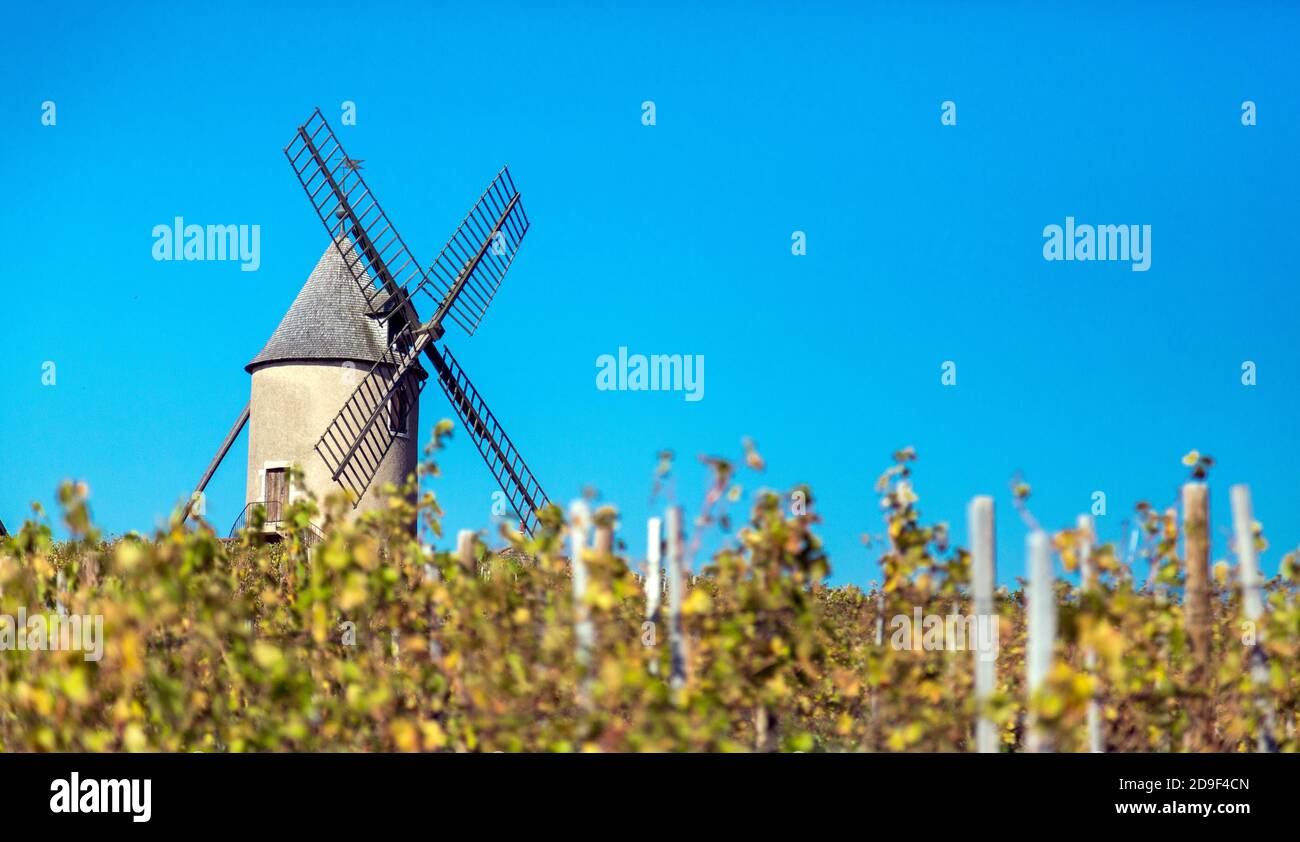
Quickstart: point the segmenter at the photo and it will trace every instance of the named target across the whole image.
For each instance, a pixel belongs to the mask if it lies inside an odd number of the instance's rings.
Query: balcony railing
[[[255,501],[247,504],[235,521],[229,533],[229,537],[234,537],[239,532],[246,528],[251,520],[255,521],[254,512],[258,510],[262,511],[264,516],[263,529],[267,531],[274,531],[281,524],[284,505],[282,501]]]
[[[231,527],[228,537],[233,538],[249,526],[250,521],[256,522],[255,512],[260,510],[262,522],[261,532],[277,535],[282,535],[290,530],[289,524],[283,520],[286,504],[282,501],[255,501],[246,505]],[[314,542],[322,539],[323,535],[315,525],[309,524],[305,532],[308,542]]]

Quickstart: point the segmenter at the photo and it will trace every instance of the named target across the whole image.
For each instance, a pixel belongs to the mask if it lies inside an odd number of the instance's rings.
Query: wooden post
[[[646,622],[651,623],[654,628],[656,647],[658,643],[658,624],[662,594],[660,582],[661,577],[662,519],[658,517],[650,517],[647,522],[647,572],[644,583],[646,601],[645,616]],[[658,674],[659,666],[659,657],[653,652],[647,667],[650,674]]]
[[[1080,560],[1081,582],[1084,591],[1090,591],[1098,588],[1099,578],[1099,573],[1092,551],[1094,543],[1094,522],[1092,516],[1085,514],[1080,514],[1077,519],[1076,523],[1079,540],[1077,550]]]
[[[477,562],[475,550],[475,532],[471,530],[460,530],[457,534],[457,560],[462,569],[471,576],[476,575],[477,571]]]
[[[989,622],[998,623],[998,618],[993,594],[995,578],[995,539],[994,502],[991,496],[976,496],[968,505],[968,537],[971,549],[973,597],[972,605],[976,629]],[[998,735],[996,725],[987,715],[985,708],[996,687],[996,650],[992,653],[984,653],[977,641],[973,648],[975,660],[974,671],[976,718],[975,737],[976,751],[980,753],[996,753],[998,749]]]
[[[647,572],[644,584],[646,607],[645,616],[647,621],[656,622],[661,599],[660,582],[661,571],[662,519],[658,517],[650,517],[647,522]]]
[[[570,562],[575,624],[576,658],[584,673],[591,664],[591,654],[594,648],[594,629],[585,599],[588,577],[585,555],[587,548],[588,534],[591,524],[591,512],[584,501],[576,501],[570,507],[570,520],[571,556]]]
[[[1214,731],[1210,661],[1211,630],[1209,570],[1209,522],[1208,487],[1203,483],[1187,483],[1182,488],[1183,526],[1185,565],[1184,617],[1186,630],[1191,646],[1192,663],[1189,677],[1194,692],[1201,694],[1190,699],[1187,706],[1190,722],[1188,749],[1194,751],[1212,750]]]
[[[1043,688],[1052,665],[1057,621],[1057,608],[1055,597],[1049,536],[1041,530],[1035,530],[1027,538],[1027,569],[1029,581],[1027,588],[1028,636],[1026,663],[1026,680],[1027,694],[1031,707],[1035,695]],[[1027,750],[1035,752],[1052,751],[1051,740],[1038,725],[1031,712],[1029,733],[1026,742]]]
[[[875,645],[879,647],[883,646],[884,613],[885,609],[883,590],[878,587],[875,600],[876,612]]]
[[[214,457],[206,469],[194,491],[182,509],[181,518],[182,524],[187,520],[195,502],[199,499],[211,478],[219,466],[250,417],[251,405],[251,400],[243,409],[226,436]]]
[[[95,554],[90,554],[83,560],[79,578],[87,585],[92,588],[98,587],[99,583],[99,557]]]
[[[1099,584],[1099,573],[1093,553],[1094,539],[1094,521],[1090,515],[1082,514],[1077,518],[1078,545],[1077,550],[1079,555],[1082,589],[1085,594],[1096,591]],[[1098,698],[1094,695],[1087,705],[1087,750],[1092,753],[1100,753],[1104,751],[1101,709]],[[1096,652],[1089,646],[1084,649],[1084,665],[1089,674],[1096,678]]]
[[[602,556],[612,554],[614,542],[613,539],[613,526],[609,523],[601,523],[596,526],[594,548],[596,552]]]
[[[670,686],[675,690],[685,686],[687,678],[686,669],[686,643],[682,626],[681,608],[685,595],[682,524],[682,512],[680,507],[674,505],[667,508],[666,519],[668,554],[669,602],[669,627],[671,654],[671,671]]]
[[[1247,656],[1260,718],[1257,745],[1260,752],[1277,752],[1273,704],[1268,700],[1269,670],[1267,656],[1263,648],[1264,636],[1262,626],[1264,607],[1261,576],[1255,542],[1253,506],[1248,486],[1239,484],[1231,487],[1230,496],[1234,530],[1234,542],[1239,561],[1239,572],[1242,590],[1242,617],[1254,630],[1254,642]]]
[[[872,750],[878,750],[880,743],[880,725],[878,713],[879,705],[879,689],[869,686],[870,701],[869,706],[870,728],[870,738],[872,742]],[[875,631],[875,645],[878,650],[883,646],[884,612],[885,607],[882,589],[877,585],[875,601],[876,616]]]

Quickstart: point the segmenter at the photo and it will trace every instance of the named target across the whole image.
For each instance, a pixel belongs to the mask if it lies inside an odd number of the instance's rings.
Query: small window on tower
[[[408,427],[411,404],[409,392],[413,383],[413,377],[408,373],[403,382],[394,392],[389,401],[389,430],[394,436],[409,437]],[[391,349],[397,350],[400,356],[405,357],[409,349],[409,343],[404,340],[399,342],[398,338],[404,324],[403,320],[398,318],[390,318],[387,323],[388,341]]]
[[[409,435],[408,428],[409,404],[405,387],[399,387],[390,398],[389,426],[390,432],[397,436],[405,437]]]

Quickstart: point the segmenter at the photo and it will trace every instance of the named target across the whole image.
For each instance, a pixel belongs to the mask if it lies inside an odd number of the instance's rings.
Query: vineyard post
[[[99,557],[96,555],[92,555],[83,561],[83,565],[81,569],[81,576],[86,583],[91,587],[97,587],[99,583]]]
[[[575,623],[576,659],[584,672],[589,668],[594,644],[594,630],[586,600],[588,573],[585,558],[591,515],[589,508],[584,501],[575,501],[570,507],[571,573]],[[584,680],[583,700],[587,699]]]
[[[644,583],[646,602],[645,621],[655,627],[658,623],[661,594],[660,586],[662,535],[662,519],[658,517],[650,517],[647,522],[647,573]],[[659,666],[659,657],[651,657],[648,669],[651,674],[657,674]]]
[[[597,553],[603,556],[612,554],[614,545],[613,534],[613,527],[612,523],[606,520],[598,520],[595,530],[594,548]]]
[[[670,685],[675,691],[686,684],[686,645],[682,625],[681,610],[685,592],[683,561],[682,511],[678,505],[667,508],[666,520],[668,552],[669,594],[669,628],[671,655],[671,672]]]
[[[1078,546],[1082,587],[1085,596],[1096,592],[1099,582],[1099,574],[1093,553],[1094,537],[1094,521],[1090,515],[1082,514],[1077,518]],[[1087,708],[1087,743],[1089,752],[1100,753],[1104,751],[1101,710],[1099,701],[1094,692],[1094,697],[1089,700]],[[1096,652],[1090,645],[1084,648],[1084,664],[1089,675],[1096,679]]]
[[[658,517],[650,517],[647,522],[647,573],[644,583],[646,602],[646,621],[655,622],[658,614],[661,597],[660,585],[662,541],[662,519]]]
[[[1262,752],[1277,752],[1277,747],[1274,735],[1275,721],[1273,707],[1265,694],[1269,683],[1269,669],[1267,656],[1263,648],[1264,635],[1261,627],[1264,610],[1262,587],[1263,583],[1259,568],[1255,538],[1253,509],[1249,487],[1243,484],[1231,486],[1230,496],[1234,530],[1234,542],[1239,561],[1243,618],[1254,631],[1254,638],[1247,655],[1260,719],[1259,723],[1258,750]]]
[[[1052,751],[1051,739],[1038,724],[1033,709],[1036,695],[1043,689],[1052,664],[1057,621],[1057,609],[1054,587],[1049,536],[1044,531],[1035,529],[1027,538],[1028,574],[1028,636],[1026,666],[1027,690],[1029,709],[1029,731],[1025,747],[1032,752]]]
[[[879,747],[880,725],[878,714],[880,688],[875,686],[870,686],[870,705],[869,712],[873,745]],[[875,638],[875,645],[878,650],[883,646],[883,636],[885,605],[882,588],[877,585],[875,601],[876,613]]]
[[[459,565],[470,575],[476,575],[476,561],[474,549],[475,532],[471,530],[460,530],[457,534],[457,557]]]
[[[883,591],[881,588],[877,588],[875,601],[876,611],[875,644],[877,648],[883,646],[883,635],[885,606],[884,602]]]
[[[998,622],[993,593],[995,578],[994,502],[992,497],[981,495],[973,498],[968,507],[968,529],[972,558],[973,611],[977,629],[983,623]],[[974,673],[976,719],[975,740],[977,753],[996,753],[998,749],[998,735],[996,725],[988,716],[987,706],[996,686],[996,653],[990,658],[982,650],[980,637],[972,648],[975,656]]]
[[[1209,572],[1209,524],[1208,485],[1193,481],[1182,486],[1183,526],[1185,558],[1185,626],[1191,645],[1192,663],[1189,678],[1195,695],[1188,703],[1190,726],[1188,734],[1188,748],[1193,751],[1209,751],[1213,742],[1213,707],[1209,700],[1211,630]]]

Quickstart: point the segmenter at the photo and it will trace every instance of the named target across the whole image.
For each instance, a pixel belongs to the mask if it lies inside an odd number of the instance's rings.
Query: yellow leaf
[[[682,607],[683,613],[692,614],[706,613],[709,609],[711,605],[711,601],[707,593],[701,588],[697,588],[692,590],[684,601]]]
[[[270,669],[276,666],[282,662],[283,656],[280,650],[271,644],[264,641],[256,641],[253,646],[253,657],[255,662],[264,669]]]
[[[126,726],[123,737],[124,743],[128,751],[137,752],[146,750],[147,744],[147,739],[141,726],[137,723],[132,722]]]
[[[90,695],[86,679],[86,673],[83,667],[74,667],[63,677],[62,688],[65,695],[76,704],[83,704],[89,699]]]

